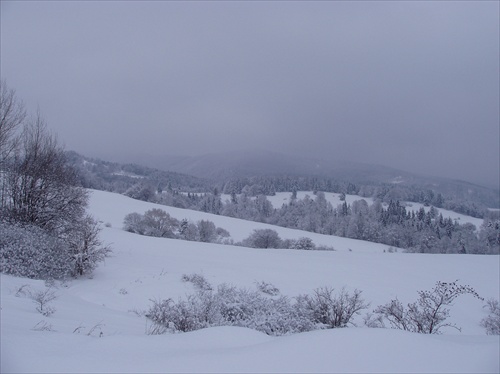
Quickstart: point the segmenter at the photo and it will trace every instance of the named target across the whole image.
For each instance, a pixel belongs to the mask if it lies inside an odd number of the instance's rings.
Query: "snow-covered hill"
[[[397,296],[404,303],[415,301],[418,290],[432,289],[436,281],[455,281],[472,286],[483,298],[499,297],[499,256],[454,255],[387,253],[383,245],[275,227],[282,238],[311,237],[316,243],[333,246],[337,251],[306,251],[275,249],[255,249],[140,236],[121,230],[124,215],[160,207],[178,219],[187,218],[191,220],[209,219],[229,231],[235,240],[241,240],[256,228],[268,225],[150,204],[107,192],[93,191],[89,211],[109,227],[103,227],[102,239],[113,247],[113,256],[98,268],[90,279],[72,280],[64,284],[56,283],[58,297],[50,304],[56,309],[53,315],[45,317],[36,311],[32,300],[19,290],[44,290],[44,282],[1,275],[1,371],[6,372],[319,372],[464,372],[499,372],[499,337],[486,335],[479,322],[486,314],[483,302],[467,295],[458,298],[451,310],[450,321],[462,327],[461,333],[453,329],[443,330],[444,335],[423,335],[388,329],[372,329],[363,327],[361,315],[356,321],[359,327],[317,331],[281,337],[271,337],[255,331],[236,327],[217,327],[183,334],[145,335],[150,322],[136,313],[151,305],[150,299],[183,297],[193,291],[192,285],[180,281],[183,274],[201,273],[214,285],[226,282],[242,287],[254,288],[254,282],[267,281],[278,287],[283,295],[293,297],[323,286],[362,290],[364,299],[372,304],[367,312]],[[43,325],[50,331],[39,331]]]

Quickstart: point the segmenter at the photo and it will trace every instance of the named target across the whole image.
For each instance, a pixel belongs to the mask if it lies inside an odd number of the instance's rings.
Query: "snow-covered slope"
[[[478,322],[487,314],[481,301],[467,295],[458,298],[451,310],[450,321],[462,327],[461,333],[453,329],[443,330],[444,336],[422,335],[387,329],[370,329],[362,326],[361,315],[357,320],[359,327],[318,331],[281,337],[270,337],[256,331],[233,327],[218,327],[182,334],[147,336],[148,321],[134,312],[148,308],[151,299],[182,297],[193,290],[190,284],[181,281],[182,274],[201,273],[214,285],[225,282],[251,289],[256,281],[270,282],[280,289],[282,294],[292,297],[322,286],[362,290],[364,299],[371,302],[370,310],[396,296],[404,303],[415,300],[419,289],[432,289],[436,281],[455,281],[471,285],[484,298],[499,297],[499,256],[402,254],[383,252],[384,246],[336,237],[311,236],[316,242],[323,238],[326,245],[333,245],[338,251],[265,250],[146,237],[124,232],[121,228],[123,216],[133,211],[144,212],[154,205],[108,193],[93,191],[89,210],[98,219],[112,226],[103,228],[102,239],[113,246],[114,255],[98,268],[90,279],[79,279],[56,285],[58,297],[51,303],[56,312],[47,318],[38,313],[32,300],[17,292],[25,284],[33,290],[45,289],[44,282],[1,275],[1,372],[327,372],[499,372],[499,336],[487,336]],[[209,219],[230,231],[236,240],[246,236],[260,224],[166,207],[161,207],[177,218]],[[304,236],[309,233],[277,228],[283,238]],[[54,331],[35,331],[44,325]]]

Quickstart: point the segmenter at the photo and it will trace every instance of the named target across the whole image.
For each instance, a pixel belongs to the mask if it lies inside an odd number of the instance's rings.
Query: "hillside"
[[[105,224],[101,238],[113,246],[114,254],[89,277],[56,284],[58,297],[53,302],[55,313],[46,318],[36,311],[33,301],[18,292],[23,285],[40,290],[44,288],[44,282],[1,275],[1,372],[8,372],[337,372],[455,372],[498,372],[500,368],[498,353],[500,346],[498,336],[487,336],[478,322],[487,315],[482,302],[468,295],[458,298],[451,310],[450,321],[462,327],[462,332],[446,328],[443,335],[424,335],[389,329],[371,329],[363,326],[362,316],[395,296],[405,303],[416,300],[418,290],[431,289],[438,280],[469,284],[484,298],[499,297],[499,256],[453,255],[426,255],[383,252],[384,246],[361,241],[308,233],[313,239],[335,247],[336,251],[265,250],[140,236],[123,231],[121,227],[124,214],[134,211],[143,212],[156,205],[108,193],[93,190],[88,211]],[[201,274],[214,285],[229,283],[239,287],[255,288],[255,282],[265,281],[273,284],[285,295],[292,298],[323,286],[363,290],[362,297],[372,305],[354,320],[359,327],[317,331],[273,338],[252,330],[235,327],[215,327],[189,333],[152,336],[146,334],[151,323],[137,313],[151,305],[151,299],[170,298],[175,300],[193,292],[192,285],[181,281],[182,274]],[[209,219],[228,230],[235,239],[243,237],[262,224],[162,206],[156,206],[176,215],[194,220]],[[276,227],[282,237],[300,237],[304,232]],[[48,331],[36,331],[42,322]]]
[[[440,193],[447,198],[455,200],[457,204],[468,202],[481,206],[492,208],[500,208],[500,197],[499,186],[483,186],[469,182],[444,178],[438,176],[420,175],[384,166],[336,159],[317,159],[260,150],[241,150],[243,151],[211,153],[199,156],[171,156],[167,155],[155,156],[147,154],[137,154],[115,160],[122,162],[132,162],[161,170],[185,174],[212,181],[222,185],[232,180],[261,180],[265,178],[276,178],[289,177],[293,179],[305,178],[313,180],[325,179],[340,184],[354,184],[359,188],[374,192],[378,190],[394,190],[393,195],[404,194],[419,195],[431,190],[436,194]]]

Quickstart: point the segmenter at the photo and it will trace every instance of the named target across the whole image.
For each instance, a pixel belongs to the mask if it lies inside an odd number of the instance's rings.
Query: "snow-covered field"
[[[24,284],[24,289],[41,290],[45,288],[44,282],[1,275],[1,372],[17,372],[266,372],[398,372],[499,373],[499,336],[487,336],[478,322],[487,315],[484,303],[468,295],[458,298],[451,310],[450,322],[462,327],[462,332],[446,328],[443,335],[423,335],[388,329],[363,328],[361,315],[356,321],[359,327],[317,331],[274,338],[249,329],[233,327],[210,328],[189,333],[152,336],[145,334],[150,323],[136,313],[151,305],[150,299],[183,297],[194,290],[190,284],[180,281],[183,274],[202,273],[214,286],[224,282],[252,289],[259,280],[272,283],[285,295],[292,297],[322,286],[362,290],[364,299],[372,304],[367,312],[397,296],[404,303],[415,301],[418,290],[432,289],[436,281],[455,281],[472,286],[483,298],[499,297],[499,256],[405,254],[384,252],[387,246],[275,227],[282,238],[312,237],[316,244],[332,245],[337,251],[264,250],[139,236],[121,230],[123,217],[130,212],[143,213],[155,205],[110,193],[93,191],[89,211],[109,227],[104,227],[101,238],[113,248],[113,256],[98,268],[90,279],[71,280],[65,284],[56,283],[58,296],[51,304],[56,311],[47,318],[36,311],[32,300],[18,292]],[[230,232],[233,239],[240,240],[256,229],[267,225],[157,205],[178,219],[187,218],[191,220],[209,219]],[[37,331],[43,326],[52,331]]]

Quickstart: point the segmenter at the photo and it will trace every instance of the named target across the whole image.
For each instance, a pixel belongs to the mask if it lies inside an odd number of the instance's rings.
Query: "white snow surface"
[[[192,285],[180,281],[183,274],[200,273],[213,284],[230,283],[240,287],[253,288],[256,281],[267,281],[278,287],[283,295],[293,297],[323,286],[362,290],[364,299],[372,304],[366,313],[397,296],[404,304],[416,300],[418,290],[432,289],[436,281],[455,281],[472,286],[483,298],[499,297],[499,256],[383,253],[384,246],[360,241],[276,228],[282,238],[309,236],[318,244],[333,245],[337,251],[307,251],[275,249],[257,249],[139,236],[121,230],[123,217],[130,212],[142,213],[155,205],[110,193],[93,190],[89,210],[98,219],[112,226],[103,228],[102,239],[113,247],[113,255],[89,277],[56,284],[58,297],[51,304],[56,310],[47,318],[36,311],[32,299],[16,294],[23,284],[36,291],[46,288],[43,281],[1,275],[1,325],[0,368],[2,373],[24,372],[77,373],[110,372],[132,373],[175,372],[224,372],[393,373],[499,373],[500,336],[487,336],[478,322],[487,315],[483,302],[467,295],[458,298],[451,310],[450,322],[462,327],[462,332],[446,328],[443,335],[423,335],[388,329],[371,329],[363,326],[361,315],[356,320],[358,327],[316,331],[280,337],[271,337],[257,331],[236,327],[214,327],[193,332],[150,336],[145,333],[150,323],[136,313],[151,305],[151,299],[183,297],[193,291]],[[230,232],[233,238],[240,240],[262,224],[156,205],[177,218],[209,219]],[[41,322],[54,331],[35,331],[34,326]]]

